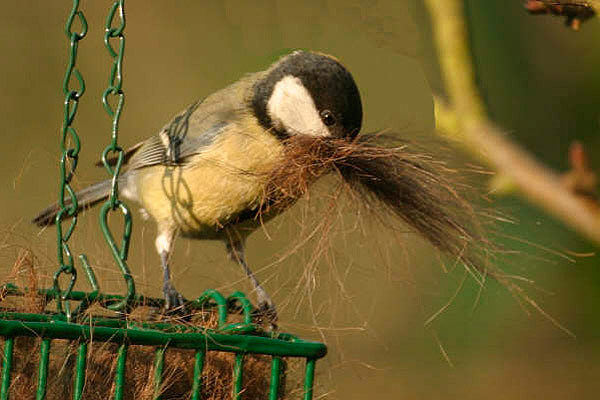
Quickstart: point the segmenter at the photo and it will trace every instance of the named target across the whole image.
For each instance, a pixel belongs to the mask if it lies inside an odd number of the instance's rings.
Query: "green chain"
[[[87,22],[83,13],[79,9],[79,0],[73,0],[73,7],[66,23],[65,32],[70,42],[70,56],[63,84],[63,91],[65,96],[64,105],[64,116],[61,131],[60,189],[58,202],[60,209],[56,215],[57,237],[57,257],[59,268],[54,275],[53,284],[55,291],[58,312],[63,312],[63,307],[67,317],[70,321],[71,313],[68,298],[75,284],[77,275],[72,254],[68,244],[77,223],[78,203],[73,189],[70,184],[76,169],[80,148],[80,139],[75,129],[72,125],[74,121],[80,99],[85,91],[85,82],[79,70],[75,68],[78,46],[78,42],[84,38],[88,30]],[[71,275],[67,289],[63,291],[60,287],[59,279],[62,274]],[[73,32],[72,29],[76,16],[81,24],[81,32]],[[69,217],[73,217],[67,230],[63,233],[62,220]],[[78,89],[70,89],[70,83],[73,75],[78,83]],[[65,204],[65,193],[70,200],[70,204]]]
[[[124,0],[116,0],[111,8],[107,18],[105,27],[104,44],[113,60],[113,64],[110,73],[108,87],[103,93],[102,100],[105,110],[112,120],[112,137],[111,142],[102,153],[102,161],[106,169],[113,179],[109,198],[100,210],[100,225],[106,241],[110,248],[114,258],[124,277],[127,287],[127,293],[123,300],[105,304],[107,308],[118,311],[127,310],[135,298],[135,288],[134,281],[126,262],[128,254],[130,238],[132,229],[132,218],[129,208],[118,197],[119,174],[123,163],[124,151],[118,144],[118,136],[119,122],[125,98],[122,88],[123,75],[122,70],[125,42],[125,38],[123,33],[125,26]],[[124,231],[120,248],[118,247],[108,226],[108,217],[109,211],[121,210],[124,220]],[[113,27],[113,23],[118,12],[120,23],[118,27]],[[116,110],[111,104],[109,100],[111,96],[117,100]],[[111,155],[116,157],[116,163],[113,167],[108,160]],[[110,42],[114,40],[120,42],[117,51]]]

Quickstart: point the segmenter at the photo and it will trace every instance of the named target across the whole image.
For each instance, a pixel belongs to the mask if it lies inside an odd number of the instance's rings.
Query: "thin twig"
[[[425,0],[430,13],[442,73],[451,106],[439,100],[435,101],[438,127],[443,133],[459,140],[462,145],[472,153],[483,159],[499,174],[510,178],[528,200],[540,207],[600,246],[600,215],[591,208],[575,194],[569,191],[561,182],[559,174],[539,162],[527,152],[508,139],[505,133],[488,119],[486,109],[477,88],[464,15],[464,0]]]
[[[580,0],[527,0],[524,4],[525,9],[532,14],[548,14],[565,17],[566,19],[566,25],[576,31],[580,29],[581,24],[587,20],[597,15],[597,11],[600,6],[600,0],[594,0],[582,1]]]
[[[599,9],[600,7],[600,0],[535,0],[553,6],[568,6],[589,7]]]

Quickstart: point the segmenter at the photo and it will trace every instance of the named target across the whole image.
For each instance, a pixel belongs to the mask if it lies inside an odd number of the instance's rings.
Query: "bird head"
[[[329,55],[304,51],[295,51],[279,60],[266,71],[254,86],[252,107],[260,123],[267,129],[284,138],[296,135],[306,135],[315,137],[354,138],[360,130],[362,122],[362,106],[359,92],[351,73],[337,60]]]

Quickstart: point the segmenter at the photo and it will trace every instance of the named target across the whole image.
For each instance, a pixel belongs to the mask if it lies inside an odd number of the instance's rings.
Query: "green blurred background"
[[[452,300],[464,274],[459,270],[445,274],[436,253],[412,235],[395,236],[368,224],[364,235],[356,232],[338,235],[332,242],[334,247],[318,266],[314,285],[303,276],[305,262],[310,258],[311,245],[275,264],[297,242],[299,225],[307,208],[301,206],[270,224],[249,239],[248,260],[282,309],[282,329],[329,343],[330,355],[318,365],[318,394],[330,399],[395,398],[404,399],[455,398],[469,399],[592,398],[600,389],[600,327],[596,301],[600,294],[600,275],[596,256],[570,261],[508,238],[504,244],[519,251],[505,267],[536,282],[526,287],[533,298],[551,315],[575,333],[576,338],[569,337],[538,312],[526,313],[505,289],[490,281],[478,299],[479,289],[470,279]],[[427,13],[419,1],[192,1],[169,2],[130,0],[127,4],[125,79],[126,102],[121,125],[121,143],[128,146],[156,132],[169,118],[190,103],[241,77],[244,73],[263,69],[279,56],[297,47],[335,54],[352,71],[362,93],[365,112],[364,131],[391,127],[404,137],[435,149],[432,91],[442,91]],[[598,124],[600,46],[597,40],[600,28],[596,18],[584,25],[580,33],[571,32],[556,18],[527,16],[520,0],[470,1],[467,7],[479,81],[493,119],[510,133],[511,137],[554,169],[566,170],[568,145],[575,139],[583,141],[596,171],[600,166]],[[62,30],[71,2],[27,1],[4,3],[0,19],[0,114],[3,120],[0,165],[0,254],[3,271],[9,274],[18,246],[32,247],[43,270],[52,271],[55,260],[55,229],[41,232],[27,223],[38,210],[57,198],[59,142],[63,95],[61,89],[67,54],[67,41]],[[75,185],[81,187],[105,176],[105,172],[92,166],[109,139],[110,123],[101,106],[100,96],[107,83],[110,61],[101,40],[108,1],[82,1],[90,26],[89,36],[81,43],[78,64],[88,85],[75,123],[84,145]],[[237,266],[227,261],[221,243],[179,241],[173,262],[176,284],[187,297],[198,296],[205,288],[215,287],[227,292],[249,288]],[[545,214],[515,196],[496,199],[493,205],[519,222],[499,226],[504,236],[523,238],[554,250],[590,253],[598,249]],[[160,296],[160,267],[153,248],[154,226],[143,223],[137,215],[129,265],[137,277],[139,291]],[[74,241],[75,252],[85,251],[102,275],[107,292],[123,289],[96,225],[97,210],[81,219]],[[446,150],[439,157],[470,160],[464,155]],[[427,327],[423,323],[450,301],[450,305]]]

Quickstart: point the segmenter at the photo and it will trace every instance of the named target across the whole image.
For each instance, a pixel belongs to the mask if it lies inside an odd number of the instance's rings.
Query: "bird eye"
[[[336,123],[335,118],[330,110],[323,110],[320,114],[321,118],[326,126],[330,126]]]

